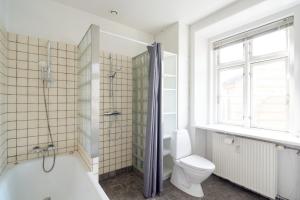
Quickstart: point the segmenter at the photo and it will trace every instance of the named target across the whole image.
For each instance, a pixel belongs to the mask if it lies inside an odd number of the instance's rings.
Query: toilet
[[[179,189],[183,191],[192,196],[199,197],[203,197],[204,195],[201,185],[201,183],[205,180],[211,175],[215,168],[214,164],[208,160],[198,155],[192,154],[192,150],[191,141],[187,130],[183,129],[184,130],[179,130],[175,131],[171,141],[171,154],[174,161],[174,165],[172,174],[171,179],[171,183]]]

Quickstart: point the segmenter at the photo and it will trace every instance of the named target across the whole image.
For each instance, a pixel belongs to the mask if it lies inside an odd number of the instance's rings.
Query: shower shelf
[[[163,136],[163,139],[171,139],[171,135],[169,134],[167,134]]]
[[[106,112],[105,111],[104,116],[114,116],[121,115],[121,112],[115,111],[111,112]]]
[[[177,89],[169,88],[165,88],[162,90],[167,91],[177,91]]]
[[[174,112],[164,112],[161,114],[166,115],[176,115],[178,113]]]
[[[163,74],[163,77],[168,77],[177,78],[177,76],[173,74]]]

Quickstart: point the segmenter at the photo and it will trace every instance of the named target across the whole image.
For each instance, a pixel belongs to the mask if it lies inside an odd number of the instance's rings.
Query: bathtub
[[[0,200],[75,200],[109,200],[105,193],[93,175],[88,171],[86,166],[82,161],[77,153],[57,156],[55,168],[52,172],[45,174],[42,169],[42,160],[38,159],[27,161],[17,165],[8,167],[0,177]]]

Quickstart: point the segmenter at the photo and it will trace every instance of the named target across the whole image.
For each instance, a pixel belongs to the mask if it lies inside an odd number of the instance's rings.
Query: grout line
[[[28,129],[28,124],[29,126],[28,119],[28,106],[29,94],[28,96],[29,92],[28,85],[29,79],[28,75],[29,61],[29,54],[27,53],[27,77],[26,81],[27,79],[27,86],[26,84],[27,88],[26,87],[27,91],[27,96],[26,100],[27,106],[26,104],[27,108],[27,113],[26,111],[27,115],[26,117],[27,123],[27,134],[26,132],[27,138],[27,159],[29,159],[28,153],[29,151],[29,144]],[[27,50],[29,53],[29,45],[27,45]],[[27,41],[28,39],[27,43],[29,43],[29,39],[27,36]]]

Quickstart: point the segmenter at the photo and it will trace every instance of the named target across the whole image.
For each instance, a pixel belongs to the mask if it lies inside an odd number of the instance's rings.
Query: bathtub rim
[[[80,162],[80,166],[91,183],[92,183],[93,187],[97,192],[100,198],[100,200],[109,200],[108,196],[106,194],[101,186],[98,182],[98,174],[93,174],[93,173],[89,171],[89,167],[88,166],[83,160],[79,153],[76,151],[73,152],[63,153],[57,155],[57,157],[67,156],[68,157],[75,157],[78,162]],[[42,158],[35,158],[33,159],[21,161],[17,163],[10,163],[6,165],[4,169],[0,175],[0,182],[5,181],[5,175],[10,171],[17,166],[28,163],[41,161],[42,163]]]

